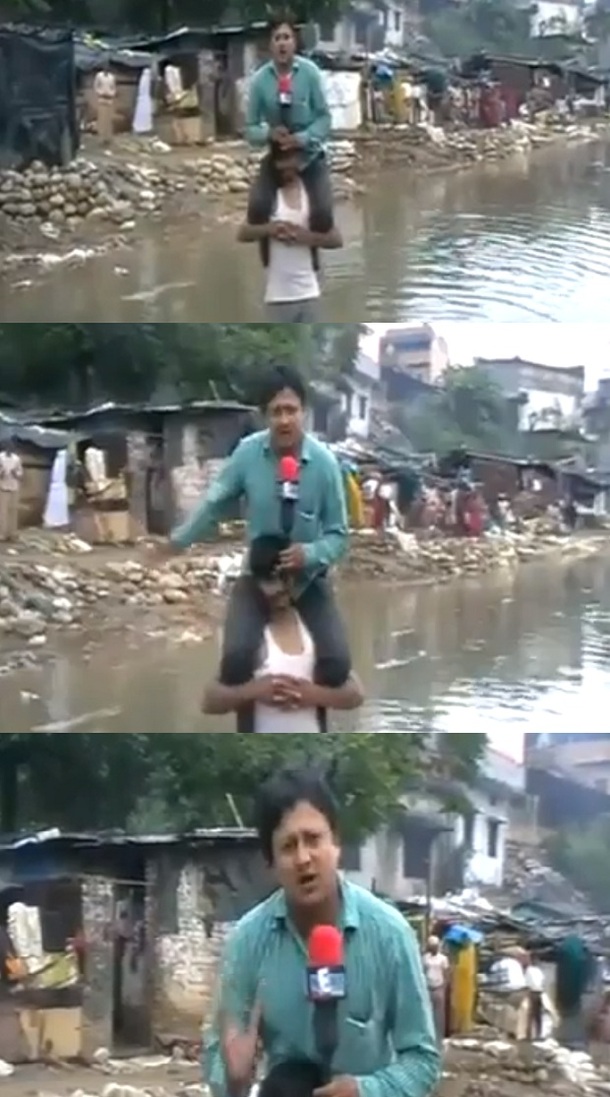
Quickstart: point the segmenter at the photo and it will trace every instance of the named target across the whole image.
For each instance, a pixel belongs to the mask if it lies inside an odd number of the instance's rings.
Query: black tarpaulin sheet
[[[79,142],[76,108],[74,46],[72,32],[41,29],[18,26],[0,26],[0,168],[24,168],[34,160],[40,160],[49,166],[69,163],[76,152]]]

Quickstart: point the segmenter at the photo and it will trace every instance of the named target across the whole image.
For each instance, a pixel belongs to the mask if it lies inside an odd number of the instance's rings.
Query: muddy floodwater
[[[358,201],[340,205],[339,217],[346,247],[326,257],[325,319],[348,322],[368,320],[390,322],[408,319],[571,322],[592,323],[607,320],[610,277],[610,143],[598,143],[521,153],[502,163],[427,178],[397,169],[386,171]],[[234,219],[224,220],[207,230],[188,219],[166,227],[140,225],[130,247],[118,249],[80,265],[50,263],[45,273],[32,274],[16,266],[0,285],[0,312],[14,321],[168,321],[260,321],[261,275],[255,248],[236,245]]]
[[[365,683],[368,701],[355,721],[340,727],[387,732],[434,730],[453,732],[527,732],[608,731],[610,683],[610,561],[597,559],[575,564],[528,564],[516,576],[505,572],[444,586],[403,588],[359,585],[357,599],[349,586],[342,591],[343,610],[348,621],[355,667]],[[219,636],[202,643],[143,642],[140,629],[127,632],[123,643],[117,635],[67,642],[43,665],[0,678],[0,731],[35,731],[181,732],[231,730],[231,722],[200,717],[198,706],[204,683],[215,672]]]

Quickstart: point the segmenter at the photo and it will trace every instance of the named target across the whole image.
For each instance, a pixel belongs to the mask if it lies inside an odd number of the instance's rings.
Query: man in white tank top
[[[252,225],[246,222],[240,228],[238,238],[241,242],[259,242],[266,273],[265,306],[267,318],[272,322],[291,323],[311,323],[319,320],[319,302],[321,293],[316,254],[318,249],[335,249],[342,246],[342,237],[334,226],[327,234],[315,233],[310,230],[310,206],[307,190],[301,178],[298,151],[272,146],[272,162],[277,178],[277,195],[271,219],[267,224]]]
[[[320,731],[319,709],[352,710],[363,703],[363,690],[353,674],[342,687],[334,688],[317,685],[314,681],[316,656],[312,638],[293,604],[289,578],[279,574],[280,555],[289,545],[289,539],[276,535],[264,535],[252,541],[249,557],[249,571],[255,579],[267,609],[267,623],[254,677],[244,685],[226,686],[218,681],[209,686],[204,696],[203,711],[210,714],[224,714],[254,704],[254,732],[259,733],[314,733]]]

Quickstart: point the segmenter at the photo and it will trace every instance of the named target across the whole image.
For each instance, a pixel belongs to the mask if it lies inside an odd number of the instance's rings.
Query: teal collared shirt
[[[320,71],[314,63],[303,57],[296,57],[293,62],[292,71],[293,102],[291,108],[292,129],[303,149],[304,167],[320,155],[331,132],[331,116],[322,85]],[[246,123],[246,134],[248,142],[255,147],[262,147],[268,144],[271,130],[282,123],[278,101],[278,75],[274,63],[270,61],[263,65],[252,78],[249,93]]]
[[[184,549],[196,542],[212,538],[229,507],[242,498],[246,501],[247,534],[249,542],[262,534],[281,534],[281,511],[277,479],[277,457],[271,447],[269,431],[260,431],[242,440],[224,464],[218,477],[189,518],[172,532],[170,540],[176,547]],[[292,542],[304,544],[306,560],[305,582],[341,559],[348,548],[348,525],[344,487],[338,462],[328,447],[309,435],[304,435],[301,453],[301,470],[292,536]]]
[[[339,1043],[332,1065],[334,1075],[347,1074],[357,1079],[360,1097],[429,1097],[440,1079],[440,1059],[417,939],[412,929],[398,911],[363,888],[341,880],[342,903],[340,925],[344,935],[347,996],[339,1005]],[[306,946],[291,922],[283,892],[279,891],[247,913],[237,924],[225,948],[218,999],[218,1012],[245,1025],[258,998],[262,1007],[262,1037],[268,1068],[290,1059],[317,1060],[313,1038],[312,1007],[306,996]],[[204,1035],[203,1071],[214,1097],[227,1097],[226,1081],[216,1018]]]

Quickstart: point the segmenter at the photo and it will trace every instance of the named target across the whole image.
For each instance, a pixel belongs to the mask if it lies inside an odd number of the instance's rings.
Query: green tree
[[[24,404],[83,407],[101,399],[145,402],[167,387],[181,399],[235,397],[251,401],[256,399],[261,372],[272,364],[292,363],[301,367],[307,378],[338,376],[352,367],[360,339],[361,325],[217,324],[0,324],[0,395]]]
[[[8,18],[16,20],[31,17],[39,17],[50,23],[59,23],[111,32],[140,32],[154,34],[163,34],[174,28],[189,25],[197,28],[217,26],[227,19],[227,0],[206,0],[204,8],[198,0],[5,0],[3,8]],[[330,18],[341,10],[340,0],[294,0],[289,9],[299,22],[317,21],[323,18]],[[237,0],[229,6],[232,23],[265,21],[274,7],[266,0]]]
[[[552,865],[567,877],[574,886],[588,895],[599,910],[605,911],[610,910],[610,814],[598,818],[588,826],[576,829],[572,828],[563,830],[552,836],[547,845],[547,849]]]
[[[392,421],[407,437],[416,450],[443,454],[461,446],[471,449],[488,450],[510,454],[518,454],[520,443],[517,428],[516,409],[482,370],[474,367],[454,367],[447,372],[444,386],[408,406],[397,406],[392,415]]]
[[[449,57],[466,56],[479,51],[499,52],[524,56],[531,55],[532,48],[530,32],[530,12],[515,5],[509,0],[469,0],[465,4],[451,8],[445,8],[431,16],[425,22],[425,32],[439,48],[444,55]]]
[[[101,735],[84,733],[61,735],[49,733],[5,733],[0,736],[0,830],[13,833],[31,823],[74,827],[101,828],[124,825],[138,792],[143,795],[150,772],[152,756],[149,750],[148,737],[139,735]]]
[[[392,815],[404,790],[416,781],[421,788],[429,771],[469,782],[473,779],[485,742],[485,736],[441,736],[432,754],[425,736],[415,734],[393,735],[359,734],[318,737],[306,743],[302,737],[245,739],[236,735],[179,735],[39,734],[4,735],[0,741],[0,829],[12,832],[31,826],[58,826],[66,828],[149,828],[172,829],[236,823],[234,805],[241,820],[251,823],[256,789],[262,780],[288,762],[310,761],[330,773],[344,811],[345,832],[349,838],[369,833]]]

